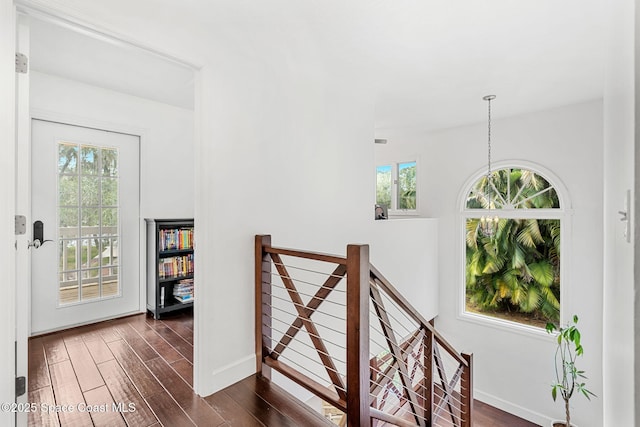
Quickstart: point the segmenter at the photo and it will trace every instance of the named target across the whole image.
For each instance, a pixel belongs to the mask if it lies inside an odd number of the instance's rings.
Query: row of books
[[[173,286],[173,295],[176,300],[181,303],[187,303],[193,301],[193,291],[194,287],[193,283],[193,279],[183,279]]]
[[[158,243],[160,251],[174,250],[193,249],[193,228],[181,228],[177,229],[159,229],[159,239]]]
[[[161,279],[177,277],[181,277],[193,274],[194,270],[194,256],[192,253],[187,255],[170,257],[161,259],[158,266],[159,277]]]

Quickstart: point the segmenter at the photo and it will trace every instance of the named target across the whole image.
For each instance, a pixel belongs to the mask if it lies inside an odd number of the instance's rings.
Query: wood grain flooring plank
[[[235,387],[243,387],[247,393],[252,392],[258,395],[270,405],[288,417],[297,425],[304,425],[310,427],[325,427],[333,425],[318,413],[290,394],[285,391],[274,383],[256,375],[252,375],[237,383]]]
[[[150,324],[153,328],[158,334],[175,348],[182,356],[190,362],[193,363],[193,346],[187,342],[183,339],[177,334],[165,325],[160,322],[155,322],[157,323]]]
[[[499,409],[474,399],[474,427],[538,427],[538,425],[503,411]]]
[[[52,386],[54,393],[56,406],[60,407],[58,414],[60,420],[60,424],[65,427],[84,427],[92,425],[89,414],[78,410],[78,405],[85,403],[84,398],[79,386],[70,360],[66,360],[49,366],[51,374]]]
[[[101,337],[105,343],[108,343],[119,340],[122,338],[118,333],[114,327],[113,328],[114,323],[112,320],[107,322],[102,322],[95,330]]]
[[[193,345],[193,330],[187,327],[182,317],[178,318],[171,318],[161,319],[161,322],[166,326],[167,326],[182,338],[190,344]]]
[[[47,362],[49,365],[57,363],[68,360],[68,356],[62,335],[58,333],[50,335],[44,336],[43,335],[42,340],[43,346],[45,350],[45,354]]]
[[[95,426],[114,427],[126,427],[125,420],[114,404],[114,401],[106,386],[103,386],[84,392],[84,397],[87,404],[87,409]]]
[[[66,348],[78,381],[80,388],[83,392],[102,386],[104,382],[95,364],[93,359],[80,335],[71,337],[66,336],[64,339]]]
[[[166,391],[162,390],[161,392],[146,398],[149,405],[163,426],[180,427],[191,427],[195,425],[181,408]]]
[[[264,427],[264,425],[229,396],[224,392],[219,392],[204,398],[207,403],[226,420],[226,424],[222,426]]]
[[[51,385],[37,389],[29,389],[28,398],[28,402],[35,404],[34,411],[29,412],[28,417],[28,427],[58,427],[60,425],[57,413],[48,411],[41,409],[55,406],[55,401]]]
[[[115,403],[123,410],[122,414],[129,426],[142,427],[152,425],[157,422],[156,417],[146,403],[127,374],[116,360],[111,360],[98,365],[98,368]]]
[[[42,338],[31,338],[28,343],[28,390],[35,390],[44,387],[51,385],[48,368],[45,357],[45,350],[43,344]]]
[[[193,365],[185,359],[181,358],[180,360],[170,363],[171,367],[193,388]]]
[[[115,327],[119,333],[140,358],[141,360],[145,361],[157,358],[160,355],[144,340],[140,336],[129,324],[123,324]]]
[[[131,325],[142,338],[161,356],[168,362],[174,362],[185,358],[166,341],[144,322],[141,323],[133,324]]]
[[[226,421],[201,398],[195,394],[190,386],[161,358],[157,358],[146,362],[148,367],[158,379],[164,387],[195,423],[197,425],[218,426]]]
[[[141,395],[146,398],[148,396],[156,393],[160,385],[155,378],[133,351],[123,340],[109,342],[108,345],[118,362],[127,373],[129,377],[134,383]]]
[[[295,427],[299,426],[265,401],[259,396],[252,392],[247,392],[242,388],[233,385],[224,389],[224,392],[237,402],[241,406],[268,427]]]
[[[89,335],[83,336],[83,340],[94,362],[98,364],[115,359],[109,348],[105,342],[99,334],[91,334]]]

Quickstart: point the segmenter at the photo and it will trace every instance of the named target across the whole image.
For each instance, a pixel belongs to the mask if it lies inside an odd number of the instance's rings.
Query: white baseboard
[[[546,416],[536,412],[512,403],[484,392],[478,390],[474,390],[474,398],[482,402],[490,405],[502,410],[534,423],[544,426],[550,425],[552,419]]]
[[[251,354],[238,360],[233,363],[226,365],[215,370],[210,374],[206,380],[199,383],[202,386],[197,391],[200,396],[208,396],[241,380],[255,373],[256,367],[256,358],[255,354]]]

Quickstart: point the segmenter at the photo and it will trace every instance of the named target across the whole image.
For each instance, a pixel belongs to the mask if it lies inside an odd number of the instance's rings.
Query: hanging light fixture
[[[487,153],[488,161],[487,172],[486,187],[484,192],[488,202],[488,212],[480,218],[480,230],[482,234],[488,237],[492,237],[497,230],[498,226],[499,218],[494,212],[495,207],[493,199],[493,192],[495,187],[493,184],[493,179],[491,167],[491,101],[495,99],[496,95],[487,95],[482,98],[488,102],[488,148]]]

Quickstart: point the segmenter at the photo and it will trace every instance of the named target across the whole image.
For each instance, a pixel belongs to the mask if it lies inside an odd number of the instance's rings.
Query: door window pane
[[[74,175],[70,176],[59,176],[58,200],[59,206],[69,206],[74,207],[78,205],[78,177]]]
[[[102,178],[102,206],[118,206],[118,178]]]
[[[60,241],[59,258],[59,268],[61,272],[74,271],[78,269],[77,258],[77,240],[64,240],[64,239]]]
[[[100,208],[84,208],[81,210],[82,218],[82,228],[92,228],[92,230],[83,230],[82,232],[83,236],[88,234],[93,235],[97,234],[99,232],[98,228],[100,224]]]
[[[81,175],[97,175],[99,171],[99,155],[100,151],[98,147],[85,146],[81,146]]]
[[[82,206],[98,206],[99,204],[100,182],[100,178],[93,176],[81,176],[81,194]]]
[[[102,148],[102,176],[118,176],[118,151],[115,149],[106,149]]]
[[[65,174],[77,174],[77,161],[78,149],[77,145],[73,144],[60,143],[58,147],[58,172],[60,175]]]
[[[68,237],[79,237],[79,230],[78,226],[79,224],[78,217],[79,209],[76,207],[72,208],[63,208],[58,208],[59,224],[59,235],[61,238]]]

